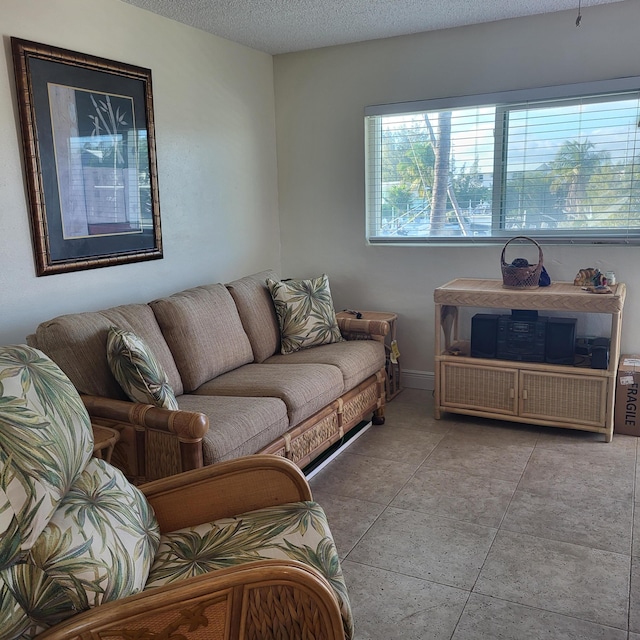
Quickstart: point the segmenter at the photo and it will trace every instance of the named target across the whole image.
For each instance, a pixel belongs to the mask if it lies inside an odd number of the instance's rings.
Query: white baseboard
[[[402,369],[400,380],[401,387],[410,388],[429,390],[434,390],[435,386],[435,377],[433,372],[429,372],[412,370],[408,370]]]

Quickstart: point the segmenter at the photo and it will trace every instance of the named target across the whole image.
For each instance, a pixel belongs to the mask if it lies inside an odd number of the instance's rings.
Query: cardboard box
[[[640,355],[621,355],[617,372],[614,420],[614,433],[636,436],[640,436],[640,413],[637,408],[640,401],[639,393],[640,375]]]

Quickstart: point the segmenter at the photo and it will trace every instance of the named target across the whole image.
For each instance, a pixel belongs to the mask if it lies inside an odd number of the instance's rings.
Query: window
[[[369,107],[365,110],[367,237],[371,243],[494,242],[522,234],[547,242],[640,244],[640,78],[627,78],[611,81],[451,99]]]

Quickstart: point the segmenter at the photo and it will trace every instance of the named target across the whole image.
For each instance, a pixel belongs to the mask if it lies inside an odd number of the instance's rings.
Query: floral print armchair
[[[0,640],[52,639],[157,639],[304,638],[351,639],[353,630],[349,601],[337,553],[324,512],[313,500],[304,476],[294,464],[277,456],[257,455],[221,463],[135,487],[117,469],[94,457],[91,423],[81,399],[62,371],[40,351],[22,345],[0,347]]]

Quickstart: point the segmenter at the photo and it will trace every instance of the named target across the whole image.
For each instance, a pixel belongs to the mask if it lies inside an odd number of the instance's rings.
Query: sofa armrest
[[[266,507],[313,499],[311,491],[305,477],[296,464],[282,457],[268,454],[257,454],[219,463],[140,485],[141,489],[154,509],[162,532],[166,532],[200,524]]]
[[[389,332],[390,328],[389,322],[385,320],[379,320],[351,317],[347,318],[337,316],[337,322],[343,336],[349,339],[363,339],[367,338],[382,341]]]
[[[240,638],[277,637],[298,638],[309,637],[344,640],[345,636],[338,601],[328,581],[311,567],[295,561],[264,560],[231,567],[144,591],[136,595],[99,606],[74,616],[37,637],[43,640],[67,640],[71,638],[107,637],[202,638],[204,634],[212,640],[235,640]]]
[[[206,415],[198,412],[165,409],[146,404],[112,399],[104,397],[83,395],[82,398],[94,425],[110,427],[119,431],[121,437],[114,450],[112,464],[118,467],[136,484],[150,480],[202,467],[203,463],[203,438],[209,428],[209,420]]]
[[[201,413],[178,410],[165,409],[146,404],[131,402],[103,397],[83,395],[82,399],[89,414],[92,417],[126,423],[140,427],[145,427],[173,433],[183,442],[193,442],[201,440],[208,430],[209,426],[208,417]]]

